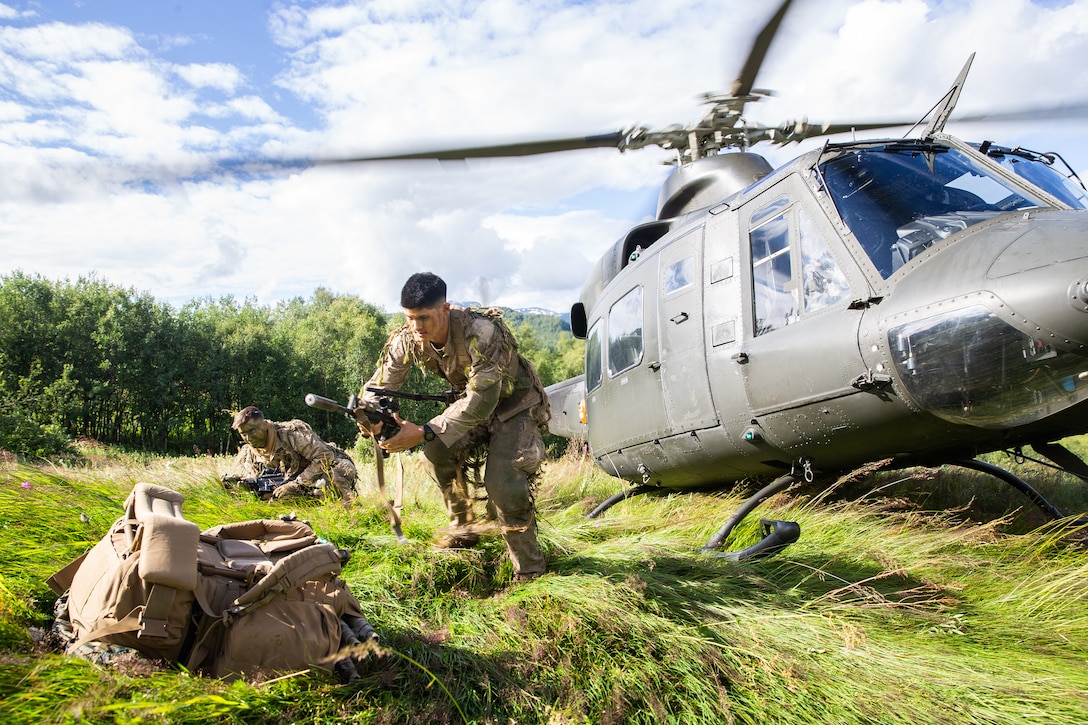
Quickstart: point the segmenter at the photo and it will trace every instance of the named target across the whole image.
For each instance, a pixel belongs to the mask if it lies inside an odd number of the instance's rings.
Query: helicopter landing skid
[[[778,552],[798,539],[800,534],[800,527],[796,522],[760,519],[761,540],[755,544],[737,552],[719,552],[712,555],[734,561],[741,561],[769,556]],[[801,476],[791,472],[776,479],[748,499],[727,521],[701,550],[707,552],[720,548],[731,531],[753,510],[765,500],[789,487],[800,480]]]
[[[599,505],[587,515],[587,518],[595,518],[603,513],[616,504],[635,496],[643,494],[653,490],[659,490],[659,487],[648,485],[636,485],[610,497]]]
[[[964,459],[950,462],[951,464],[991,475],[1009,484],[1023,493],[1042,511],[1049,521],[1065,518],[1063,514],[1040,494],[1028,483],[1014,474],[998,466],[974,459]]]

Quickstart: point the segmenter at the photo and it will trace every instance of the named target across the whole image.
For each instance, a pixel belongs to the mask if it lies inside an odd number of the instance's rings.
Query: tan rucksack
[[[189,670],[227,679],[270,671],[292,671],[314,666],[331,667],[339,660],[338,675],[349,680],[355,668],[337,654],[343,646],[378,638],[339,574],[347,553],[319,540],[307,523],[296,520],[259,520],[219,525],[201,532],[181,516],[182,495],[163,487],[140,482],[125,502],[125,513],[90,551],[53,576],[48,583],[60,597],[55,630],[63,637],[66,653],[96,658],[105,649],[133,650],[143,657],[184,664]]]

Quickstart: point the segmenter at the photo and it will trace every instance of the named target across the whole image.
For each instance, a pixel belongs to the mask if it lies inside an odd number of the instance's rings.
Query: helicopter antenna
[[[942,131],[958,100],[975,55],[974,51],[972,52],[952,85],[938,104],[931,111],[937,109],[923,133],[923,138],[927,138],[934,134]],[[913,125],[906,135],[908,136],[921,122],[921,120]]]

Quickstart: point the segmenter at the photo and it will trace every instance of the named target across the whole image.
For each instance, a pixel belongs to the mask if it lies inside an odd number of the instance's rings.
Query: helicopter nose
[[[987,286],[1006,304],[1008,311],[1024,332],[1044,338],[1047,342],[1071,352],[1088,354],[1088,221],[1080,214],[1061,214],[1047,218],[1030,220],[1025,231],[1002,251],[994,260],[987,273]]]

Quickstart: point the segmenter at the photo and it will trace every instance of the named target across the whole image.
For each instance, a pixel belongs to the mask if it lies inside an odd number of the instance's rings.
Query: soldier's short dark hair
[[[243,424],[252,420],[264,420],[265,418],[262,411],[258,407],[250,405],[244,408],[236,414],[233,420],[232,429],[237,430]]]
[[[401,306],[405,309],[412,310],[432,307],[446,301],[447,285],[441,278],[430,272],[415,273],[408,279],[401,290]]]

